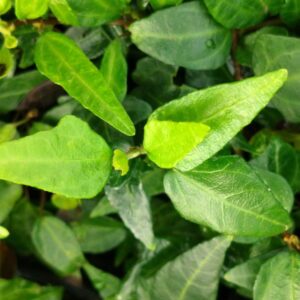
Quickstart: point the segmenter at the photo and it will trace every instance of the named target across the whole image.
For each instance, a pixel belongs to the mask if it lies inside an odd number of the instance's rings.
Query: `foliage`
[[[202,300],[230,299],[281,300],[300,299],[300,210],[299,206],[300,178],[300,4],[299,0],[85,0],[0,0],[0,298],[4,300],[65,300],[90,299],[121,300]]]

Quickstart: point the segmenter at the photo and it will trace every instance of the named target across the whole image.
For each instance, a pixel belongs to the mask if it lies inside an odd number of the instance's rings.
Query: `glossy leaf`
[[[74,98],[80,102],[83,106],[114,127],[127,135],[134,135],[135,131],[134,126],[132,122],[109,86],[105,81],[102,75],[83,53],[73,41],[61,34],[51,32],[43,35],[38,41],[35,52],[35,61],[40,72],[48,77],[54,82],[60,85]],[[64,74],[68,74],[67,78]]]
[[[157,12],[148,17],[134,23],[129,28],[132,34],[132,41],[144,52],[168,64],[176,65],[192,69],[212,69],[217,68],[224,64],[230,51],[231,37],[230,32],[222,27],[211,18],[203,4],[198,1],[185,3],[178,6],[165,9]]]
[[[70,7],[67,0],[49,0],[49,7],[55,16],[61,23],[69,25],[78,25],[79,22],[78,21],[77,17]]]
[[[13,77],[4,79],[0,81],[0,114],[8,112],[15,109],[16,107],[30,91],[41,83],[47,79],[37,71],[30,71]],[[18,89],[15,88],[17,85]]]
[[[225,0],[204,0],[205,3],[209,11],[216,20],[220,23],[227,28],[242,28],[252,26],[262,21],[269,11],[268,2],[275,1],[273,0],[264,1],[258,0],[250,0],[252,1],[244,0],[234,0],[229,2]]]
[[[100,70],[104,78],[119,100],[121,103],[126,95],[127,89],[127,63],[123,53],[122,44],[120,40],[116,39],[109,45],[105,51],[101,64]]]
[[[230,244],[230,238],[226,237],[216,237],[216,238],[198,245],[195,247],[187,251],[162,267],[155,276],[153,280],[153,287],[151,290],[151,300],[171,300],[175,299],[182,300],[194,299],[205,300],[209,299],[211,300],[216,299],[218,287],[219,277],[226,251]]]
[[[299,280],[300,276],[300,257],[299,253],[290,251],[292,252],[283,252],[278,254],[272,258],[267,261],[261,268],[257,277],[254,288],[254,300],[267,300],[271,299],[276,300],[283,300],[300,299],[300,284]]]
[[[11,211],[15,204],[17,200],[21,197],[22,193],[22,189],[19,185],[11,184],[8,183],[0,180],[0,224],[5,220]]]
[[[40,258],[50,267],[60,274],[65,275],[71,274],[77,270],[85,262],[79,245],[71,229],[62,221],[55,217],[47,216],[48,217],[43,217],[37,220],[32,231],[31,237],[36,250]]]
[[[54,129],[38,133],[15,141],[4,143],[0,145],[0,179],[7,180],[16,183],[28,185],[42,189],[69,197],[80,198],[91,198],[101,191],[110,173],[112,152],[104,140],[90,129],[86,123],[73,116],[66,116]]]
[[[284,86],[277,94],[272,101],[273,106],[279,110],[284,116],[287,121],[292,122],[300,122],[300,107],[298,99],[299,98],[298,79],[300,76],[300,40],[297,38],[272,35],[265,35],[261,35],[257,40],[254,49],[252,61],[255,73],[258,75],[275,70],[279,68],[284,68],[288,69],[289,76]]]
[[[161,168],[173,168],[180,161],[191,151],[202,142],[211,129],[206,125],[202,123],[190,122],[184,122],[162,121],[155,119],[149,121],[145,127],[145,132],[143,144],[149,158]]]
[[[132,183],[128,180],[126,180],[119,186],[115,187],[107,186],[105,190],[107,196],[112,205],[117,209],[119,214],[125,225],[130,229],[134,236],[145,244],[145,246],[151,249],[154,248],[154,236],[152,226],[151,214],[149,205],[149,201],[144,191],[141,183]]]
[[[106,252],[118,246],[122,242],[123,242],[126,236],[126,231],[120,222],[114,220],[106,217],[104,218],[96,218],[84,220],[73,224],[72,227],[76,237],[80,245],[83,252],[92,253],[101,253]]]
[[[15,0],[15,8],[16,16],[20,19],[34,19],[38,18],[42,16],[47,12],[48,8],[48,0],[33,0],[29,1],[25,0]]]
[[[161,9],[165,7],[172,6],[180,4],[183,0],[150,0],[150,3],[153,8],[157,10],[160,9]]]
[[[175,170],[168,173],[165,177],[164,183],[166,192],[171,199],[175,207],[183,217],[193,222],[207,226],[218,232],[240,236],[265,237],[275,235],[287,230],[292,224],[288,213],[276,199],[267,187],[246,162],[240,158],[232,156],[225,156],[209,160],[192,170],[185,173]]]
[[[162,121],[185,122],[195,122],[204,124],[210,127],[209,133],[200,144],[187,154],[175,167],[181,170],[191,170],[223,148],[242,128],[250,123],[262,108],[264,108],[276,92],[283,84],[287,78],[287,74],[286,70],[279,70],[260,77],[251,78],[237,83],[225,84],[194,92],[189,94],[178,100],[172,101],[156,110],[150,117],[148,122],[155,120]]]
[[[83,1],[73,0],[67,0],[69,4],[78,17],[79,23],[82,26],[88,27],[101,25],[112,20],[119,18],[126,7],[127,0],[87,0]]]

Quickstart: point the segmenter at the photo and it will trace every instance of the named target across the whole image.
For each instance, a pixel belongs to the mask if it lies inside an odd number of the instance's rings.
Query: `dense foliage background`
[[[209,300],[218,299],[293,300],[300,299],[300,201],[300,88],[300,0],[198,0],[193,1],[171,0],[0,0],[0,296],[0,300],[58,300],[62,299],[151,300]]]

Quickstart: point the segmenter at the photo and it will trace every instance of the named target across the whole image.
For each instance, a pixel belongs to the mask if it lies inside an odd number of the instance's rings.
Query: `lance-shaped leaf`
[[[168,263],[160,269],[153,279],[153,285],[151,299],[154,300],[175,300],[188,300],[192,299],[203,300],[211,300],[216,299],[221,268],[223,264],[225,253],[231,242],[230,237],[217,237],[209,241],[200,244],[184,253]]]
[[[78,17],[79,23],[81,26],[88,27],[101,25],[107,22],[114,20],[121,16],[125,8],[128,1],[126,0],[87,0],[83,1],[73,0],[67,0],[69,4]]]
[[[15,0],[15,8],[16,16],[20,19],[34,19],[38,18],[42,16],[47,12],[48,8],[48,0],[29,0],[31,1],[23,0]]]
[[[154,13],[149,17],[133,23],[129,28],[132,34],[132,40],[137,46],[140,49],[151,56],[160,60],[168,64],[181,66],[192,69],[212,69],[217,68],[224,64],[229,54],[231,42],[231,32],[214,21],[207,11],[206,7],[199,1],[193,2],[185,3],[178,6],[165,9]]]
[[[31,186],[49,191],[54,193],[76,198],[91,198],[101,191],[106,182],[110,173],[111,167],[112,151],[101,137],[92,131],[86,123],[73,116],[66,116],[61,121],[54,129],[38,133],[15,141],[4,143],[0,145],[0,179]]]
[[[170,102],[156,110],[149,118],[149,123],[155,119],[161,121],[186,122],[194,122],[204,124],[211,128],[208,134],[199,145],[198,145],[184,157],[181,161],[176,164],[176,168],[187,171],[194,168],[212,156],[217,152],[223,148],[225,144],[231,140],[242,128],[250,123],[262,108],[264,108],[276,92],[283,84],[287,77],[287,70],[279,70],[260,77],[251,78],[240,82],[220,85],[191,93],[181,99]],[[146,125],[145,132],[145,136],[149,134]]]
[[[254,289],[254,300],[293,300],[300,299],[300,254],[296,252],[283,252],[278,254],[266,262],[261,268],[255,282]]]
[[[134,135],[135,131],[133,123],[111,89],[106,82],[101,73],[89,60],[78,46],[72,40],[61,34],[51,32],[43,35],[37,43],[35,54],[35,61],[40,72],[49,78],[54,82],[62,86],[71,96],[77,100],[86,108],[97,116],[125,134],[130,135]]]
[[[266,237],[278,234],[288,229],[292,224],[288,213],[276,199],[268,186],[258,177],[256,173],[245,161],[238,157],[232,156],[223,156],[225,157],[214,158],[206,162],[192,170],[184,173],[176,170],[169,172],[165,177],[164,183],[166,191],[176,208],[183,217],[191,221],[208,226],[219,232],[240,236]]]
[[[83,265],[85,261],[79,245],[71,229],[62,221],[55,217],[47,216],[37,220],[32,231],[31,237],[36,250],[40,258],[48,265],[61,275],[67,275],[77,271],[79,267]]]
[[[120,40],[116,39],[109,45],[105,51],[101,64],[100,70],[102,73],[106,81],[111,88],[114,92],[119,101],[123,101],[127,91],[127,63],[122,50],[122,44]]]

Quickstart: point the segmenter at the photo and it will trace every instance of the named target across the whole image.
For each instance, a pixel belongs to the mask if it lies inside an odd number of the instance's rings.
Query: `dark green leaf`
[[[300,9],[299,0],[285,0],[285,3],[282,8],[280,12],[280,16],[283,21],[287,24],[291,26],[295,26],[299,24],[300,20]]]

